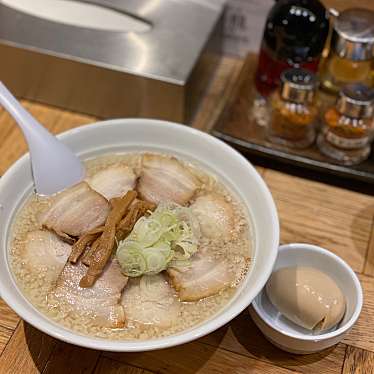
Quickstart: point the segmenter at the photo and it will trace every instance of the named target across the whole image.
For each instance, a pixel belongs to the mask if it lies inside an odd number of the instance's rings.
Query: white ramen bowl
[[[314,245],[295,243],[286,245],[280,246],[278,257],[274,267],[274,271],[284,267],[295,266],[306,266],[315,268],[329,275],[341,289],[346,299],[346,312],[341,322],[336,326],[325,332],[313,334],[313,332],[297,325],[283,316],[272,304],[266,294],[265,287],[255,298],[249,310],[252,318],[256,324],[269,341],[281,349],[296,354],[311,354],[326,349],[340,342],[351,329],[359,317],[363,303],[363,294],[359,279],[349,265],[339,257],[326,249]]]
[[[168,337],[146,340],[109,340],[81,335],[56,323],[41,313],[27,301],[18,288],[9,266],[9,249],[10,229],[16,213],[33,190],[33,185],[28,154],[19,159],[4,175],[0,181],[0,295],[5,301],[19,316],[38,329],[60,340],[84,347],[103,350],[124,352],[152,350],[174,346],[194,340],[215,330],[227,323],[247,307],[264,286],[270,275],[276,259],[279,241],[279,224],[276,209],[271,195],[263,180],[252,165],[236,151],[221,141],[203,132],[181,125],[162,121],[145,119],[120,119],[102,122],[77,128],[62,134],[58,137],[82,158],[88,158],[111,152],[151,151],[169,153],[183,159],[198,163],[201,168],[218,176],[241,201],[249,213],[252,221],[254,241],[250,271],[231,300],[223,309],[206,321],[189,329]]]

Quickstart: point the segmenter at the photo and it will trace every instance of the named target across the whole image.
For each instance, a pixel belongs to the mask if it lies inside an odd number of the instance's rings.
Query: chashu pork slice
[[[70,245],[63,241],[55,234],[49,231],[43,230],[36,230],[27,233],[24,246],[22,248],[22,260],[29,269],[37,274],[39,273],[43,273],[49,276],[54,280],[56,280],[61,272],[71,251],[71,245]]]
[[[165,278],[161,273],[156,275],[145,275],[140,278],[134,278],[129,281],[122,296],[122,304],[126,312],[126,316],[129,322],[133,322],[145,325],[152,325],[164,328],[169,328],[178,319],[180,312],[180,303],[175,293],[175,290],[170,286]]]
[[[143,199],[158,204],[162,202],[167,202],[171,201],[181,205],[186,204],[192,197],[199,186],[199,182],[195,176],[175,158],[155,155],[143,155],[142,167],[138,184],[137,189]]]
[[[55,232],[62,237],[71,236],[78,237],[90,230],[104,224],[109,211],[109,203],[104,197],[94,190],[85,182],[82,182],[58,194],[53,198],[50,206],[39,218],[42,226]]]
[[[137,177],[132,168],[124,165],[114,165],[98,172],[88,180],[89,185],[96,191],[102,195],[108,200],[117,197],[121,197],[125,195],[129,190],[133,190],[135,188]]]
[[[113,328],[121,328],[125,326],[125,312],[123,307],[120,303],[122,291],[126,285],[128,278],[121,273],[120,266],[116,260],[111,260],[100,277],[91,288],[81,288],[79,285],[81,278],[86,274],[87,270],[86,266],[80,263],[74,265],[67,262],[57,281],[55,288],[51,290],[48,296],[48,302],[51,307],[60,307],[64,312],[74,316],[83,316],[90,319],[97,326]]]
[[[229,268],[228,264],[222,259],[219,260],[208,255],[199,253],[193,256],[189,265],[185,267],[175,268],[169,268],[167,272],[175,289],[177,290],[181,301],[196,301],[216,294],[232,285],[235,281],[235,275]]]
[[[222,196],[214,193],[210,193],[198,197],[191,205],[192,210],[199,222],[201,231],[204,236],[210,239],[229,239],[234,226],[234,220],[235,214],[232,205],[226,202]]]

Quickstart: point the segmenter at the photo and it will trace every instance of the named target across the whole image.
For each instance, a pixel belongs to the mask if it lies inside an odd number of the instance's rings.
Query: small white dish
[[[357,320],[362,309],[363,299],[362,289],[359,281],[356,275],[349,265],[336,255],[327,250],[317,246],[307,244],[296,243],[280,246],[277,260],[274,267],[273,272],[283,267],[298,266],[304,266],[313,267],[329,275],[337,284],[343,292],[346,298],[346,312],[341,322],[335,327],[325,332],[316,334],[309,330],[302,328],[286,318],[273,306],[267,296],[264,287],[253,302],[249,309],[250,314],[255,323],[270,342],[281,349],[296,354],[308,354],[323,350],[340,342],[352,327]]]

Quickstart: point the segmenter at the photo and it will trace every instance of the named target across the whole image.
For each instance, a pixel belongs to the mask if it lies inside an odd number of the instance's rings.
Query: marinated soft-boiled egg
[[[314,268],[308,267],[286,267],[280,269],[273,273],[266,286],[266,292],[271,302],[279,311],[283,315],[298,325],[310,330],[319,331],[324,331],[330,329],[338,324],[344,316],[346,305],[345,298],[341,290],[334,280],[326,274]]]

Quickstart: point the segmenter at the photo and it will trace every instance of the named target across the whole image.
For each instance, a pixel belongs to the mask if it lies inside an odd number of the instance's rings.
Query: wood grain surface
[[[363,311],[358,322],[343,342],[328,350],[312,355],[294,355],[283,352],[269,343],[255,326],[246,310],[226,326],[199,340],[175,348],[152,352],[130,354],[102,352],[80,348],[56,340],[41,332],[22,320],[0,299],[0,374],[56,373],[137,374],[164,373],[178,374],[199,373],[277,373],[281,374],[292,373],[373,373],[374,357],[374,238],[373,230],[374,220],[374,197],[325,184],[300,178],[262,167],[256,167],[270,188],[278,207],[281,224],[281,242],[307,242],[321,245],[336,253],[349,263],[359,275],[363,287],[365,300]],[[218,71],[194,120],[193,127],[209,131],[235,86],[235,80],[243,62],[229,58],[224,58]],[[26,151],[26,145],[19,131],[6,112],[0,111],[0,174],[4,173],[14,161]],[[95,121],[95,118],[25,101],[25,106],[48,128],[55,133]]]
[[[374,353],[352,347],[347,347],[347,351],[346,358],[344,364],[343,370],[343,374],[372,374],[374,370]]]

